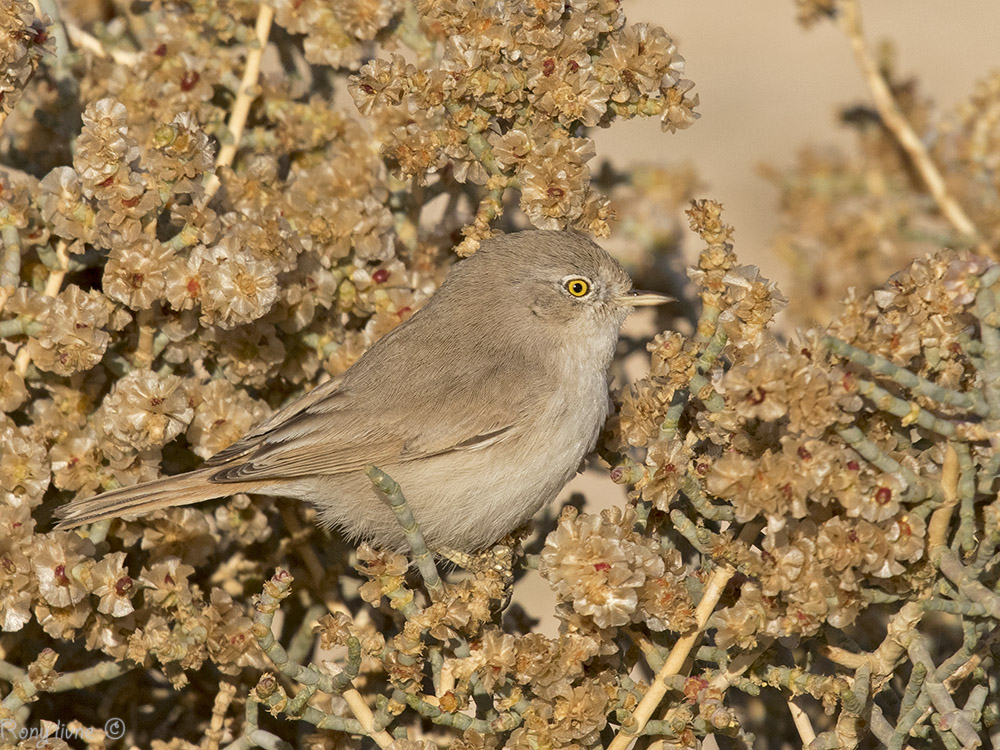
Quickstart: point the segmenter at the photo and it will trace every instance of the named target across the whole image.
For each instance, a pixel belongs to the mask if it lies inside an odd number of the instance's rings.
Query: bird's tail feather
[[[55,529],[68,529],[89,523],[116,517],[148,514],[155,510],[197,503],[207,500],[253,490],[260,482],[232,483],[211,482],[211,477],[218,472],[218,467],[211,467],[172,477],[166,477],[130,487],[113,490],[90,498],[74,501],[58,509],[55,514],[60,520]]]

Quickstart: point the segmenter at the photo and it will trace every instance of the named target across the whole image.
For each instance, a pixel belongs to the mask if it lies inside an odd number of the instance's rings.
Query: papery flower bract
[[[125,552],[117,552],[104,557],[91,569],[90,574],[93,584],[93,592],[99,599],[97,610],[113,617],[122,617],[135,611],[130,598],[137,592],[135,584],[124,566]]]
[[[36,548],[32,551],[31,562],[33,573],[38,585],[39,594],[49,604],[54,607],[67,607],[80,601],[89,593],[86,587],[77,577],[75,568],[93,556],[94,552],[93,544],[71,532],[58,532],[51,536],[41,538]]]
[[[169,265],[172,257],[172,252],[161,243],[146,240],[129,247],[119,247],[112,249],[104,269],[103,289],[107,296],[135,310],[147,308],[165,296],[167,285],[166,269]]]
[[[644,618],[644,612],[637,611],[640,591],[648,578],[662,577],[666,571],[663,560],[649,545],[649,540],[634,536],[612,521],[612,516],[576,515],[565,508],[558,527],[547,539],[541,557],[540,570],[560,596],[570,601],[577,612],[590,616],[599,628],[621,626]]]
[[[193,410],[188,401],[181,378],[174,376],[161,377],[147,370],[135,370],[117,381],[112,391],[105,399],[101,407],[102,417],[98,423],[99,434],[116,441],[123,446],[135,449],[164,445],[182,432],[193,417]]]
[[[81,179],[85,196],[89,197],[112,184],[117,176],[127,176],[129,165],[139,157],[138,145],[128,136],[127,110],[121,102],[109,97],[88,105],[83,114],[83,129],[77,141],[74,166]]]
[[[184,564],[179,558],[170,556],[162,559],[154,564],[149,568],[143,568],[139,579],[144,586],[143,596],[149,598],[153,604],[167,608],[186,607],[192,602],[193,596],[188,579],[195,571],[192,566]]]
[[[213,324],[227,329],[256,320],[264,315],[276,301],[278,294],[276,276],[278,272],[271,261],[253,257],[237,245],[233,236],[229,235],[218,245],[208,250],[206,256],[209,262],[200,268],[205,280],[205,286],[199,289],[201,294],[202,318],[206,324]]]

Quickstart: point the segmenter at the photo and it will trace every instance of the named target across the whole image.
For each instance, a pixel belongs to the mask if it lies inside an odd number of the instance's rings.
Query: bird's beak
[[[658,292],[638,290],[632,289],[624,295],[615,299],[620,305],[630,307],[640,307],[661,305],[677,300],[670,296]]]

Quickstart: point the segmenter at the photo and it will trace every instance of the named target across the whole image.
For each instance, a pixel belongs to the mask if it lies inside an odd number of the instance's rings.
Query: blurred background
[[[622,165],[636,161],[672,164],[690,162],[702,184],[697,195],[722,201],[727,222],[735,227],[736,250],[743,262],[756,264],[788,294],[784,268],[768,249],[779,224],[778,191],[759,174],[762,163],[787,169],[804,146],[837,146],[849,152],[857,138],[839,124],[839,113],[845,107],[871,104],[870,96],[856,65],[847,38],[833,22],[819,22],[805,30],[796,20],[796,5],[789,0],[752,3],[729,0],[718,2],[663,2],[659,0],[638,0],[624,3],[629,21],[661,25],[672,37],[687,62],[686,76],[695,82],[701,118],[689,129],[672,134],[661,132],[658,119],[635,119],[593,131],[598,155]],[[900,79],[918,78],[922,95],[933,100],[938,112],[946,112],[970,93],[977,81],[1000,67],[997,36],[1000,31],[1000,4],[994,0],[967,0],[960,4],[915,0],[871,0],[861,3],[866,35],[873,51],[882,40],[890,40],[895,46],[895,68]],[[698,248],[688,241],[686,249],[691,258]]]

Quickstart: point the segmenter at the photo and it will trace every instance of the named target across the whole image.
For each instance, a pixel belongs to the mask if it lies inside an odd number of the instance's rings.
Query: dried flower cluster
[[[1000,105],[1000,74],[992,73],[976,84],[969,96],[951,111],[940,111],[920,90],[919,80],[900,78],[893,69],[893,54],[884,54],[877,62],[878,70],[902,117],[909,123],[914,141],[925,144],[928,162],[933,164],[948,198],[934,195],[907,149],[901,148],[897,123],[886,119],[882,107],[856,106],[843,109],[841,120],[856,136],[857,146],[850,154],[831,147],[806,147],[795,166],[785,171],[770,170],[770,179],[779,190],[784,226],[776,242],[776,250],[788,262],[795,284],[810,291],[790,298],[789,314],[796,324],[827,323],[837,315],[843,295],[852,287],[865,294],[909,262],[944,247],[973,249],[992,258],[1000,231],[1000,212],[996,211],[1000,190],[995,165],[998,133],[997,116]],[[850,20],[856,0],[799,0],[802,20],[807,23],[837,17]],[[968,218],[957,222],[941,207],[941,200],[953,201]]]
[[[0,5],[0,72],[0,117],[5,118],[15,107],[28,81],[34,73],[44,55],[52,52],[54,47],[46,29],[46,19],[37,18],[30,0],[5,0]]]
[[[729,684],[752,695],[765,685],[819,700],[839,720],[826,734],[823,747],[853,746],[865,716],[878,740],[889,747],[908,734],[922,712],[957,713],[961,727],[939,729],[949,742],[982,736],[1000,717],[995,679],[972,673],[972,707],[991,697],[989,711],[944,709],[943,685],[958,665],[977,663],[994,643],[1000,612],[995,563],[1000,537],[996,440],[1000,423],[1000,266],[968,253],[949,251],[918,260],[868,297],[849,296],[839,317],[829,327],[801,332],[788,342],[779,341],[763,326],[784,301],[752,269],[738,266],[718,205],[705,201],[689,211],[693,226],[709,244],[692,275],[700,287],[703,310],[695,338],[662,335],[650,343],[651,376],[626,390],[607,447],[620,456],[616,474],[631,483],[641,528],[661,543],[728,562],[735,576],[708,623],[716,646],[728,655],[717,667],[709,654],[703,677],[711,684],[743,662]],[[963,618],[961,646],[944,664],[936,664],[916,623],[942,611]],[[643,466],[625,457],[635,445],[647,448]],[[907,687],[907,696],[897,694],[890,681],[898,673]],[[889,628],[882,643],[870,630]]]
[[[887,131],[863,118],[869,172],[846,161],[829,170],[813,158],[785,195],[790,216],[810,217],[781,240],[788,248],[827,247],[831,265],[806,269],[830,286],[790,290],[793,309],[811,301],[837,313],[830,324],[781,341],[768,327],[785,300],[755,269],[738,265],[718,204],[698,201],[688,216],[706,246],[689,278],[701,307],[693,337],[664,331],[650,343],[650,375],[624,390],[601,447],[615,481],[630,485],[629,505],[596,514],[566,509],[538,523],[544,539],[509,538],[443,583],[417,529],[409,535],[414,560],[363,547],[355,552],[313,525],[309,508],[247,495],[72,532],[49,532],[52,510],[70,499],[192,468],[321,379],[341,372],[431,295],[453,259],[499,229],[572,227],[602,237],[619,218],[611,248],[676,245],[697,178],[692,169],[589,170],[595,151],[587,129],[630,116],[658,116],[667,132],[691,125],[697,100],[671,37],[653,25],[630,25],[616,0],[477,2],[466,0],[115,4],[111,20],[97,25],[69,11],[44,19],[24,0],[0,0],[0,744],[13,744],[8,730],[79,731],[94,748],[115,742],[120,717],[130,747],[452,747],[461,750],[626,747],[634,740],[693,748],[710,735],[729,747],[809,741],[814,749],[868,744],[963,747],[1000,742],[997,672],[1000,433],[1000,268],[992,263],[996,85],[987,82],[934,140],[934,158],[946,165],[948,196],[915,181]],[[557,595],[558,635],[543,636],[516,603],[505,611],[513,582],[535,569]],[[859,273],[883,279],[925,249],[935,250],[874,291],[837,292]],[[853,0],[798,3],[805,22],[849,12]],[[904,114],[923,128],[927,110],[897,86]],[[372,470],[402,519],[406,491]],[[970,237],[949,199],[970,210],[979,234]],[[664,259],[646,255],[635,265],[660,273]]]
[[[570,226],[601,236],[608,235],[608,201],[589,185],[590,173],[587,163],[595,154],[593,141],[578,134],[578,126],[606,125],[617,116],[659,115],[665,130],[685,129],[694,121],[697,96],[688,95],[693,84],[682,78],[684,63],[670,37],[662,29],[644,24],[626,26],[624,12],[615,1],[525,4],[523,15],[511,12],[507,6],[461,0],[453,4],[430,2],[417,4],[431,39],[442,43],[442,56],[416,66],[399,55],[374,60],[361,68],[350,89],[360,111],[379,122],[377,133],[395,176],[424,186],[429,176],[447,168],[453,180],[488,186],[460,252],[473,252],[479,240],[491,234],[490,223],[499,213],[504,189],[516,185],[521,193],[520,207],[534,226],[548,230]]]

